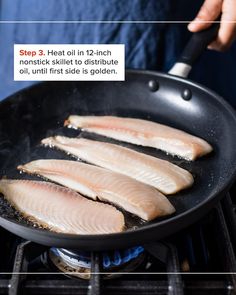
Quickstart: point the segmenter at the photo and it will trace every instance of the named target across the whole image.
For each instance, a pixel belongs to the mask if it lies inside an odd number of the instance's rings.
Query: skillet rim
[[[109,249],[114,247],[108,245],[102,246],[109,240],[120,240],[119,237],[121,237],[122,241],[126,240],[128,244],[133,242],[133,239],[137,240],[138,235],[140,240],[144,239],[142,233],[148,234],[148,232],[155,232],[156,227],[162,231],[167,228],[177,228],[177,230],[166,230],[166,234],[161,234],[156,240],[167,236],[176,232],[193,223],[204,215],[223,197],[224,193],[233,183],[236,179],[236,166],[231,168],[231,177],[227,178],[222,186],[214,194],[209,194],[207,198],[194,207],[183,212],[175,216],[171,216],[164,220],[155,223],[118,233],[91,235],[79,235],[59,233],[54,232],[43,229],[30,227],[24,224],[22,224],[9,218],[0,216],[0,226],[1,226],[17,235],[18,229],[21,231],[27,231],[26,235],[29,236],[31,233],[40,235],[38,240],[32,239],[35,242],[50,246],[56,246],[51,242],[41,242],[40,239],[43,235],[44,239],[61,241],[60,246],[66,243],[70,245],[65,247],[74,247],[77,241],[79,249],[81,243],[94,241],[94,247],[87,247],[90,248]],[[236,127],[236,113],[232,106],[219,95],[215,92],[201,84],[197,83],[192,80],[156,71],[129,69],[124,72],[127,74],[150,75],[172,80],[186,84],[196,88],[204,92],[213,99],[217,100],[231,116],[234,119]],[[0,106],[6,102],[8,102],[16,96],[35,87],[48,83],[49,84],[54,83],[50,81],[45,81],[43,82],[36,83],[12,94],[0,102]],[[9,225],[15,225],[15,231],[9,230]],[[62,83],[79,82],[83,82],[81,81],[62,81]],[[149,240],[155,240],[151,237],[150,239],[145,238],[145,241],[141,241],[142,244]],[[187,225],[185,219],[189,219]],[[139,244],[141,242],[135,242],[135,244]],[[172,226],[174,222],[176,226]]]

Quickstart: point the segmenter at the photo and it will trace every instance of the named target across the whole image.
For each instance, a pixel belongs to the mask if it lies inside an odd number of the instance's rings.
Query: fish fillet
[[[75,192],[67,188],[62,187],[55,184],[41,181],[19,180],[10,180],[2,179],[0,182],[0,190],[12,206],[26,217],[32,217],[39,223],[57,232],[75,234],[100,234],[120,232],[124,229],[124,218],[122,213],[110,205],[100,203],[89,200]]]
[[[153,186],[165,194],[172,194],[177,192],[182,189],[189,187],[193,184],[193,176],[187,171],[167,161],[137,152],[127,148],[113,144],[96,141],[82,138],[71,138],[60,136],[54,136],[56,137],[47,138],[41,141],[43,144],[56,147],[77,157],[85,161],[111,170],[129,176],[147,184]]]
[[[173,155],[176,155],[187,160],[195,160],[195,159],[211,152],[213,147],[202,139],[177,129],[168,126],[145,120],[132,118],[125,118],[110,116],[81,116],[71,115],[65,122],[65,124],[75,128],[80,128],[86,131],[95,133],[122,141],[144,146],[153,147],[164,151]]]
[[[29,173],[40,175],[53,181],[73,189],[95,200],[98,199],[118,205],[127,211],[136,215],[145,220],[151,220],[159,216],[163,216],[173,213],[175,210],[166,197],[159,192],[153,187],[146,185],[127,176],[98,167],[80,162],[64,160],[36,160],[19,167],[17,168]]]

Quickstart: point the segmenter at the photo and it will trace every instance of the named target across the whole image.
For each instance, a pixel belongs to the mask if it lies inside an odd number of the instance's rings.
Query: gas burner
[[[57,269],[69,276],[85,279],[90,279],[91,259],[91,252],[68,250],[60,248],[50,248],[47,254],[48,260],[49,265],[53,264]],[[131,272],[135,270],[144,261],[145,255],[143,247],[139,246],[128,249],[116,251],[105,252],[101,254],[102,258],[102,267],[101,272],[108,272],[103,277],[107,279],[121,276],[120,275],[119,272]]]

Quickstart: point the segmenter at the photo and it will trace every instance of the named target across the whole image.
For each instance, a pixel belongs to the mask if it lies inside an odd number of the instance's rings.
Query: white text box
[[[58,81],[60,80],[67,81],[124,81],[125,77],[125,48],[124,44],[49,44],[14,44],[14,81]]]

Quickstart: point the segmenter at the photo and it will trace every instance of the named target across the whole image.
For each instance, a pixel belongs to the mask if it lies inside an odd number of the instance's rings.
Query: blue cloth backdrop
[[[0,100],[18,90],[31,84],[33,82],[13,82],[13,43],[124,43],[126,47],[126,68],[132,68],[167,71],[174,63],[184,46],[190,35],[186,28],[186,24],[144,24],[140,23],[130,24],[84,24],[0,24]],[[103,20],[191,20],[194,16],[203,1],[199,0],[190,1],[186,0],[39,0],[0,0],[0,20]],[[226,98],[232,105],[236,106],[236,47],[235,45],[226,53],[221,53],[206,51],[194,67],[190,78],[213,89]]]

